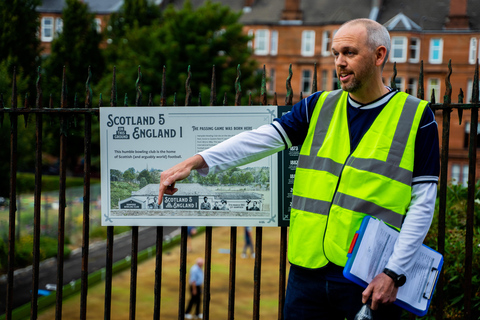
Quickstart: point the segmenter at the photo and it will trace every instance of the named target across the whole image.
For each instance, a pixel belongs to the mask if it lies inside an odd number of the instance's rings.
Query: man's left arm
[[[434,210],[437,190],[437,183],[423,183],[412,186],[412,200],[406,217],[394,248],[394,251],[387,264],[386,267],[399,275],[404,273],[412,266],[414,262],[412,258],[418,249],[422,244],[431,224]],[[365,304],[371,296],[372,302],[371,307],[375,311],[379,304],[389,303],[393,303],[396,299],[398,289],[395,285],[393,279],[384,273],[380,273],[372,281],[363,293],[362,299]]]
[[[415,262],[412,258],[422,243],[430,227],[434,212],[439,172],[439,147],[438,130],[434,115],[431,109],[427,107],[422,116],[415,143],[415,154],[412,187],[412,193],[411,202],[409,207],[392,255],[387,263],[386,268],[399,275],[405,274]],[[364,304],[371,296],[372,302],[372,309],[376,309],[380,303],[391,303],[395,301],[398,289],[391,277],[382,272],[376,277],[372,281],[363,293]]]

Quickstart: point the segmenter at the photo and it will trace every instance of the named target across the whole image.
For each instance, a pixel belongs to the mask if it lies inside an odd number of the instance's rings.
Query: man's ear
[[[382,66],[384,63],[388,58],[386,55],[387,55],[387,50],[385,46],[380,46],[376,49],[375,54],[375,60],[376,66]]]

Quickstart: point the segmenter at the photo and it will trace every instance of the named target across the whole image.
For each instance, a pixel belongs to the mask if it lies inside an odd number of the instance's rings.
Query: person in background
[[[191,296],[188,305],[186,309],[185,319],[194,319],[194,317],[190,312],[195,305],[195,319],[202,319],[204,315],[200,313],[200,308],[202,291],[202,287],[204,279],[203,267],[204,263],[204,258],[197,258],[196,263],[192,266],[190,270],[189,283]]]
[[[193,250],[192,247],[192,238],[195,234],[196,236],[197,231],[196,227],[192,227],[190,225],[187,229],[187,248],[188,252],[191,252]]]
[[[252,228],[250,227],[245,227],[244,234],[244,245],[241,257],[244,258],[248,257],[247,256],[247,251],[249,247],[250,249],[250,254],[252,258],[255,258],[255,254],[254,249],[252,238]]]

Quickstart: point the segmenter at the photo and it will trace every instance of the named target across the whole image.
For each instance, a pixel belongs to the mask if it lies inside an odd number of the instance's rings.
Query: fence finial
[[[165,94],[166,90],[165,85],[166,87],[166,68],[164,64],[163,68],[162,79],[161,93],[160,102],[160,106],[166,106],[166,99]]]
[[[138,69],[138,74],[136,82],[136,93],[135,106],[140,106],[142,102],[142,93],[141,86],[142,78],[141,67],[139,64]]]
[[[92,106],[92,102],[93,92],[91,88],[91,81],[92,75],[91,70],[91,66],[89,66],[88,69],[88,74],[85,86],[85,107],[87,108],[91,108]]]
[[[423,100],[424,98],[424,78],[423,65],[423,61],[422,59],[420,66],[420,70],[418,86],[417,97],[418,98]]]
[[[116,107],[117,105],[117,92],[116,73],[116,66],[113,67],[112,84],[111,90],[110,105],[112,107]]]
[[[444,97],[444,104],[449,104],[451,103],[452,87],[450,80],[450,77],[452,73],[452,71],[451,58],[448,63],[448,71],[447,75],[445,79],[445,85],[446,89]]]
[[[393,67],[393,75],[391,80],[390,85],[394,92],[395,91],[397,90],[396,82],[397,70],[396,66],[396,62],[394,62]]]
[[[267,105],[266,80],[266,68],[264,64],[263,69],[262,75],[261,90],[261,105]]]
[[[185,106],[189,106],[191,105],[192,95],[192,91],[190,86],[191,76],[191,67],[189,64],[188,69],[188,73],[185,85],[186,92],[185,101]]]
[[[235,99],[235,106],[240,106],[241,104],[241,97],[242,93],[241,84],[240,82],[241,78],[240,64],[238,64],[237,69],[237,75],[235,83],[235,88],[236,92]]]
[[[11,107],[14,109],[18,108],[17,107],[17,92],[16,73],[16,67],[15,65],[13,69],[12,86],[12,90],[11,103]]]
[[[291,84],[291,79],[293,74],[292,69],[292,64],[290,64],[289,67],[289,76],[287,77],[286,84],[287,94],[285,98],[285,105],[292,105],[293,97],[293,92]]]
[[[213,65],[212,70],[211,88],[210,95],[210,106],[215,106],[217,105],[216,98],[217,100],[216,85],[216,72],[215,65]]]
[[[463,88],[460,88],[460,92],[458,96],[458,103],[463,104],[464,98],[464,93],[462,89]],[[461,125],[462,121],[463,113],[463,108],[457,108],[459,121],[459,125]]]
[[[42,108],[42,104],[43,92],[41,86],[41,70],[40,65],[37,69],[36,89],[37,96],[36,97],[36,102],[35,106],[40,109]]]
[[[61,100],[61,108],[66,108],[68,107],[67,92],[68,91],[67,89],[66,70],[66,66],[64,66],[63,69],[62,83]]]

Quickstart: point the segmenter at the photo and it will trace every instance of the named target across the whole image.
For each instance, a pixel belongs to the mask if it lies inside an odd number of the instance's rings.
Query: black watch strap
[[[383,273],[384,273],[388,276],[394,281],[394,285],[397,287],[400,287],[404,285],[406,281],[406,276],[403,274],[399,275],[393,271],[387,268],[384,268]]]

